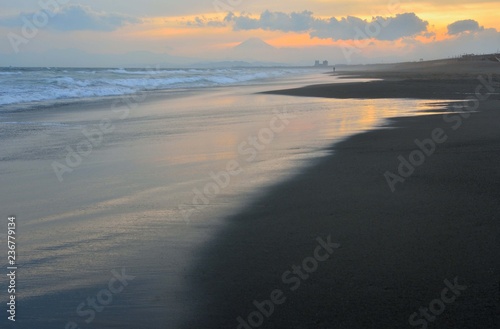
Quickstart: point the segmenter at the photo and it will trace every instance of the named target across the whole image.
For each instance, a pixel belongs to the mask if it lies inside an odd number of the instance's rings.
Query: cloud
[[[313,17],[313,13],[309,11],[304,11],[299,13],[295,12],[288,14],[281,12],[271,12],[267,10],[262,13],[258,19],[252,18],[246,15],[238,16],[230,12],[223,21],[228,22],[232,22],[234,30],[247,30],[260,29],[273,31],[294,32],[305,32],[312,29],[317,19]]]
[[[412,13],[399,14],[393,17],[375,17],[370,21],[353,16],[349,16],[338,19],[334,17],[327,19],[323,19],[314,17],[312,12],[308,11],[287,13],[279,12],[271,12],[267,10],[261,14],[259,18],[253,18],[247,15],[237,15],[230,13],[225,17],[224,22],[233,24],[233,30],[251,30],[260,29],[272,31],[293,32],[303,33],[308,32],[311,37],[315,37],[323,39],[344,40],[375,38],[381,40],[396,40],[405,37],[409,37],[428,32],[427,29],[429,23],[419,18],[416,14]]]
[[[131,16],[122,14],[98,12],[94,11],[89,7],[81,5],[68,5],[54,12],[50,12],[42,11],[34,13],[22,13],[18,15],[0,18],[0,26],[19,27],[23,26],[26,20],[33,21],[33,17],[43,17],[44,14],[47,17],[48,27],[56,30],[65,31],[81,31],[85,30],[102,31],[112,31],[129,24],[133,24],[142,23],[141,19]]]
[[[200,27],[222,27],[226,26],[226,22],[217,21],[219,20],[208,19],[202,16],[203,17],[195,17],[195,19],[187,22],[186,24],[189,26]]]
[[[450,35],[454,35],[459,34],[465,32],[479,32],[484,30],[484,27],[480,26],[478,22],[474,20],[469,19],[467,20],[463,20],[457,21],[449,25],[448,26],[448,34]]]
[[[423,43],[417,40],[410,53],[414,55],[416,59],[420,57],[427,59],[431,59],[461,56],[466,53],[485,54],[496,53],[500,42],[500,32],[493,28],[489,28],[473,33],[461,33],[449,38],[429,43]]]
[[[294,13],[288,14],[280,12],[271,12],[267,10],[261,14],[260,19],[256,22],[258,27],[262,29],[267,30],[289,32],[301,32],[308,31],[314,23],[313,13],[308,11],[304,11],[300,13]],[[239,26],[240,20],[236,19],[235,24],[236,28],[242,28]]]

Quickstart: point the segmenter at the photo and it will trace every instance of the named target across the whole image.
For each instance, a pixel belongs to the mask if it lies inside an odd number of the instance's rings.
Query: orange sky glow
[[[497,0],[442,0],[438,2],[421,2],[405,0],[289,0],[285,3],[260,0],[217,0],[235,5],[228,7],[235,16],[226,21],[227,10],[216,12],[211,0],[203,3],[190,0],[175,3],[166,1],[146,0],[130,2],[118,9],[103,1],[87,0],[86,4],[71,4],[81,16],[82,29],[73,30],[62,27],[40,31],[43,37],[27,44],[24,50],[34,52],[42,52],[52,48],[75,48],[91,53],[104,53],[151,52],[159,55],[164,54],[190,59],[231,60],[247,60],[302,63],[306,63],[315,58],[338,60],[344,60],[339,48],[345,45],[355,45],[352,32],[363,20],[369,21],[378,16],[397,22],[385,29],[385,36],[376,36],[363,41],[366,45],[357,50],[364,56],[358,60],[385,60],[386,56],[390,60],[449,57],[462,54],[467,51],[494,51],[500,48],[500,21],[497,17],[500,6]],[[264,52],[252,59],[253,48],[237,57],[232,49],[249,39],[259,39],[277,49],[275,58],[269,58]],[[116,24],[116,14],[131,18],[107,30],[91,24],[109,15],[111,24]],[[11,2],[5,9],[6,13],[13,15],[29,12],[28,4]],[[2,28],[0,16],[0,33],[18,32],[21,27],[10,27],[12,20],[7,19]],[[271,26],[262,25],[261,14],[268,10],[275,16]],[[8,42],[0,43],[0,54],[13,52]],[[300,27],[301,21],[292,21],[292,14],[309,20],[305,28]],[[448,34],[448,26],[456,22],[463,23],[454,33]],[[342,19],[349,16],[355,17],[356,24]],[[477,26],[469,29],[464,22],[473,22]],[[332,26],[329,21],[332,17],[338,19]],[[285,22],[279,22],[279,15],[285,16]],[[404,16],[410,15],[399,21],[395,15]],[[32,12],[40,8],[33,7]]]
[[[245,31],[233,31],[230,26],[218,27],[207,27],[199,28],[192,26],[187,26],[187,22],[194,21],[198,16],[208,20],[215,20],[222,21],[225,15],[218,13],[208,13],[201,15],[196,15],[172,17],[161,17],[149,18],[142,31],[131,32],[138,37],[164,38],[207,37],[216,36],[221,38],[221,42],[214,44],[214,48],[233,47],[242,41],[238,36],[248,35],[253,36],[258,33],[259,37],[277,48],[295,47],[328,46],[339,45],[338,41],[310,37],[308,33],[278,32],[260,30],[249,33]],[[500,22],[496,17],[491,15],[492,11],[498,10],[498,5],[494,3],[436,5],[424,3],[402,4],[397,13],[414,12],[422,19],[429,22],[428,31],[436,34],[431,37],[419,35],[413,38],[423,43],[444,40],[451,37],[447,34],[447,26],[457,20],[474,19],[486,28],[494,28],[500,31]],[[358,15],[354,13],[350,15],[369,20],[378,12],[371,9],[372,15]],[[389,10],[382,6],[380,12],[382,16],[389,15]],[[328,15],[315,15],[315,17],[326,19],[333,17]],[[253,18],[258,18],[260,15],[249,15]],[[377,39],[372,42],[378,43]]]

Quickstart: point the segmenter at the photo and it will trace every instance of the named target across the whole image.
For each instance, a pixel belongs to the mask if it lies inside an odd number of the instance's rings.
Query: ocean
[[[168,90],[173,89],[210,87],[241,84],[249,84],[266,79],[282,77],[313,72],[313,69],[297,68],[237,68],[203,69],[165,69],[152,67],[138,69],[108,68],[0,68],[0,106],[11,105],[32,105],[38,102],[48,102],[60,100],[70,100],[131,94],[141,91]]]
[[[417,114],[429,106],[426,101],[409,99],[345,100],[258,94],[263,91],[303,86],[307,84],[345,81],[315,70],[283,68],[267,69],[169,69],[151,71],[136,69],[11,69],[0,70],[0,126],[2,149],[0,156],[0,207],[4,217],[16,215],[19,255],[18,328],[158,328],[159,323],[168,328],[181,328],[183,322],[193,316],[195,291],[189,284],[190,276],[203,274],[190,272],[203,249],[226,223],[227,218],[271,187],[300,173],[317,159],[332,153],[331,145],[357,133],[381,127],[389,117]],[[110,293],[110,284],[122,270],[131,278],[119,293]],[[97,313],[88,303],[94,297],[102,302]],[[0,267],[7,268],[6,257],[1,257]],[[3,235],[8,225],[3,225],[0,230]]]

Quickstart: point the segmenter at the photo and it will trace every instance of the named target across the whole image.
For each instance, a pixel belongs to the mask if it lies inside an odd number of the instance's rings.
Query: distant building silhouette
[[[315,65],[313,66],[318,67],[328,67],[329,63],[327,60],[326,60],[321,63],[319,62],[321,61],[317,60],[315,61]]]

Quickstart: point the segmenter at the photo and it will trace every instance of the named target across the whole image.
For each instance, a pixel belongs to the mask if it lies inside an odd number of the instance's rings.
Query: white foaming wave
[[[96,80],[92,81],[93,80],[81,79],[75,79],[71,77],[56,77],[58,78],[51,79],[47,79],[47,82],[51,84],[55,84],[60,86],[63,87],[83,87],[96,86],[98,85]]]
[[[22,84],[16,83],[14,78],[10,80],[6,79],[1,81],[2,87],[0,94],[0,105],[7,105],[50,101],[55,100],[115,96],[131,94],[144,90],[156,90],[182,88],[195,88],[236,84],[284,76],[289,74],[300,73],[297,69],[278,68],[272,69],[199,69],[148,71],[147,70],[133,71],[122,69],[73,71],[59,72],[49,76],[45,73],[41,75],[31,74],[28,82],[23,80]],[[109,75],[112,72],[120,72],[115,76]],[[156,71],[157,75],[147,75]]]
[[[180,86],[180,87],[189,84],[195,83],[203,80],[203,77],[192,76],[192,77],[187,76],[187,77],[158,78],[153,79],[151,78],[129,79],[117,79],[113,80],[107,79],[100,80],[107,84],[112,84],[131,88],[146,89],[158,89],[163,87]]]
[[[20,75],[23,73],[21,72],[0,72],[0,75]]]
[[[206,77],[205,80],[213,83],[222,85],[226,84],[230,84],[239,82],[238,79],[232,77],[222,76],[212,76],[210,77]]]
[[[207,80],[219,84],[229,84],[245,82],[257,80],[261,80],[265,79],[274,78],[286,75],[289,72],[283,71],[275,71],[273,72],[258,72],[242,74],[232,75],[217,75],[205,78]],[[227,73],[225,72],[219,72],[222,73]]]
[[[15,104],[39,102],[56,100],[69,99],[89,98],[94,97],[117,96],[135,93],[137,90],[129,88],[108,86],[109,87],[84,88],[62,89],[55,89],[29,93],[30,94],[22,93],[0,95],[0,105],[10,105]]]
[[[105,72],[117,74],[130,75],[144,75],[148,76],[155,75],[168,75],[177,74],[196,73],[200,73],[204,71],[194,70],[196,71],[190,70],[160,70],[152,68],[153,69],[141,70],[134,70],[134,71],[123,69],[114,69],[106,70]]]
[[[59,127],[63,127],[72,126],[70,125],[65,123],[57,122],[29,122],[17,121],[14,121],[10,122],[0,122],[0,125],[17,125],[36,126],[40,126]]]

